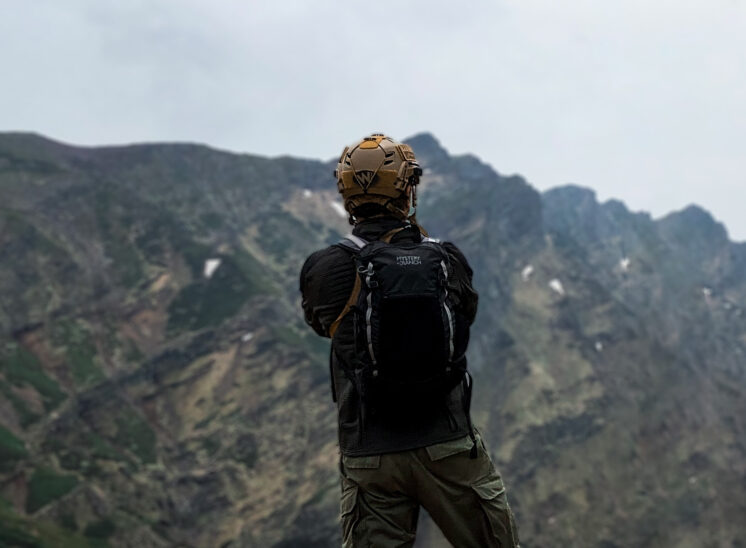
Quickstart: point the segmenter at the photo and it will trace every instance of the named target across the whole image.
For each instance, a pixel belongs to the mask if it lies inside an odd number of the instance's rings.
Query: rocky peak
[[[662,229],[670,236],[681,239],[688,239],[693,237],[706,238],[719,243],[728,241],[727,231],[722,223],[716,221],[710,213],[704,209],[696,205],[690,205],[682,210],[670,214],[662,218],[659,222]]]
[[[560,232],[566,232],[577,238],[585,240],[595,239],[599,231],[599,207],[594,190],[571,184],[544,191],[542,195],[542,200],[544,208],[544,218],[548,228]]]
[[[443,162],[449,158],[449,154],[442,146],[438,140],[431,134],[427,132],[422,132],[406,139],[405,142],[412,147],[415,154],[420,161],[429,165]]]
[[[543,193],[546,198],[556,202],[560,202],[582,204],[588,204],[596,201],[596,193],[591,189],[570,183],[565,185],[553,188],[548,190]]]
[[[713,258],[730,245],[725,227],[714,219],[710,213],[697,205],[690,205],[682,210],[668,215],[657,222],[661,236],[669,245],[678,250],[696,263],[703,264]]]

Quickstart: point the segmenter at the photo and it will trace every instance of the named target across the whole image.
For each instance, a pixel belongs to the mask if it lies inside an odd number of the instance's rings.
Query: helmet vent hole
[[[388,158],[389,158],[394,155],[394,151],[390,151],[390,152],[385,153],[385,157]]]
[[[386,160],[385,162],[384,160],[384,165],[388,165],[393,163],[393,160]]]

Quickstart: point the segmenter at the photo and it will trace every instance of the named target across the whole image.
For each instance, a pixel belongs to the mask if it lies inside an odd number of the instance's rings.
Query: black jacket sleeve
[[[351,254],[335,245],[314,253],[308,257],[301,270],[300,277],[300,288],[305,319],[318,335],[329,337],[329,328],[341,312],[351,293],[354,285],[355,271]]]

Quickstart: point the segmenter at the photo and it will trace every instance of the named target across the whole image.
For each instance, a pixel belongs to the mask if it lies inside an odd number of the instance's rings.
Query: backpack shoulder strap
[[[358,298],[362,284],[360,276],[356,268],[355,281],[352,291],[344,307],[338,316],[331,325],[329,329],[330,338],[333,338],[342,320],[352,308],[355,304]],[[337,245],[350,251],[355,255],[369,242],[353,234],[349,234],[343,239]]]
[[[360,275],[356,272],[354,285],[352,291],[343,309],[335,320],[331,325],[329,329],[330,338],[333,338],[342,320],[350,311],[356,302],[360,292],[362,284]]]
[[[343,247],[351,251],[356,253],[358,252],[369,243],[368,241],[352,234],[348,234],[340,241],[336,245]]]

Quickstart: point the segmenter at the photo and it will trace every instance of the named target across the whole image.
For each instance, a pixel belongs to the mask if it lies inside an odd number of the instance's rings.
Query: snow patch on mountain
[[[213,258],[205,260],[203,273],[205,278],[209,279],[213,276],[214,272],[218,269],[222,262],[221,258]]]
[[[551,289],[560,295],[564,296],[565,295],[565,291],[564,287],[562,283],[559,279],[555,278],[551,280],[550,280],[549,284],[548,284]]]
[[[328,203],[330,203],[331,208],[336,212],[342,217],[346,218],[348,215],[342,204],[336,201],[332,201]]]

